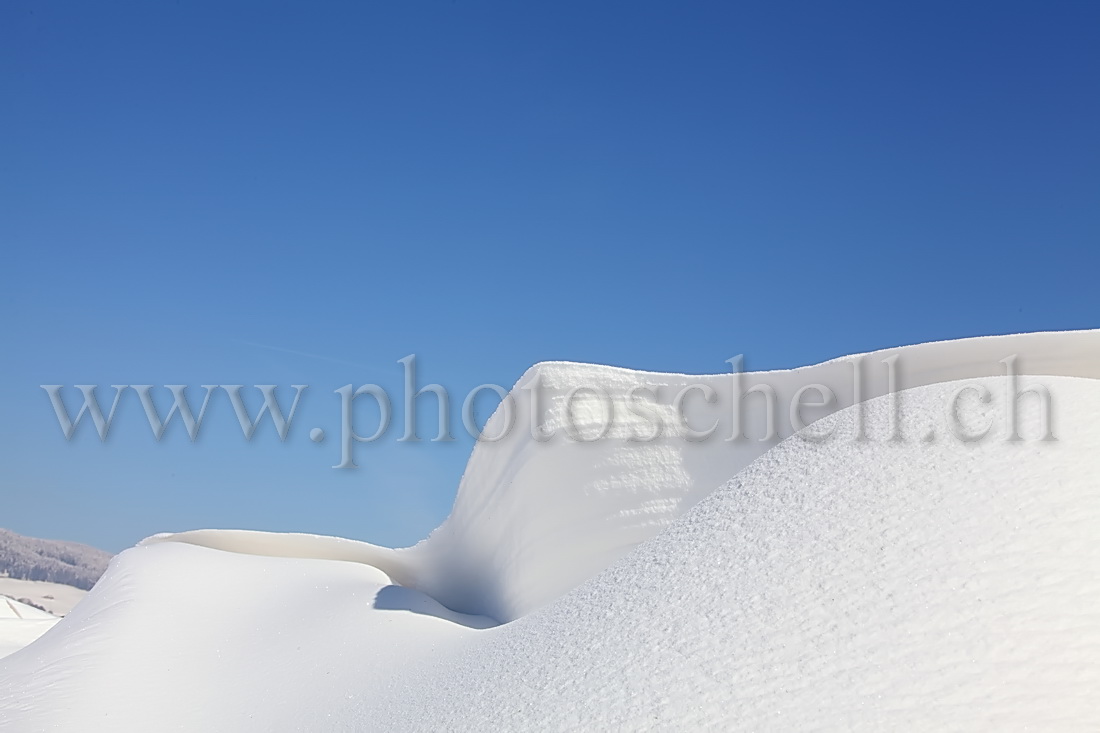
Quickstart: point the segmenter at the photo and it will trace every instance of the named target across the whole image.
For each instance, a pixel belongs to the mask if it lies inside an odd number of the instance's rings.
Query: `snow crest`
[[[153,541],[185,541],[219,549],[269,555],[353,560],[380,568],[398,584],[416,589],[456,612],[509,622],[564,594],[675,522],[681,515],[747,465],[794,432],[788,407],[807,385],[826,385],[837,398],[828,408],[803,410],[806,422],[889,392],[888,361],[895,361],[896,390],[1005,374],[1007,357],[1018,374],[1100,378],[1100,330],[988,337],[914,345],[847,357],[797,369],[739,374],[685,375],[646,372],[596,365],[556,362],[538,364],[524,374],[513,389],[512,429],[499,441],[477,443],[470,458],[450,517],[416,547],[397,550],[336,538],[244,532],[199,531],[160,537]],[[717,421],[714,437],[696,442],[685,439],[671,404],[680,391],[695,384],[714,390],[714,404],[704,402],[698,392],[683,400],[688,424],[702,430]],[[665,434],[648,442],[629,439],[648,432],[651,424],[629,408],[630,394],[638,388],[651,389],[657,398],[652,406],[666,427]],[[585,443],[608,423],[602,401],[585,390],[574,398],[572,413],[577,441],[566,434],[564,403],[572,389],[599,389],[610,397],[615,417],[605,438]],[[776,392],[775,439],[765,441],[768,417],[761,395],[749,392],[761,384]],[[488,436],[500,435],[507,416],[499,409],[485,426]],[[739,429],[734,431],[734,394],[743,394]],[[531,423],[553,438],[543,441],[532,436]],[[536,415],[531,396],[536,387],[541,397]]]
[[[790,419],[778,414],[780,441],[687,441],[671,436],[645,444],[619,438],[591,443],[538,442],[520,433],[474,449],[452,516],[421,545],[399,551],[333,538],[210,531],[157,538],[120,555],[86,600],[38,641],[0,662],[0,730],[144,730],[167,720],[184,729],[251,731],[283,730],[856,729],[1094,729],[1100,726],[1100,548],[1094,540],[1100,516],[1097,458],[1100,453],[1100,332],[1001,337],[907,347],[873,355],[876,361],[900,353],[901,439],[893,439],[897,403],[869,368],[860,407],[852,406],[851,358],[784,372],[744,375],[744,387],[766,381],[786,397],[812,382],[834,388],[840,409],[805,430],[836,432],[828,442],[789,436]],[[640,384],[678,388],[701,381],[732,393],[731,375],[695,377],[551,363],[529,371],[562,391],[597,377],[617,396]],[[1047,428],[1040,398],[1021,399],[1018,442],[995,415],[1013,386],[998,361],[1015,354],[1020,373],[1054,375],[1019,380],[1019,390],[1042,385],[1051,394],[1054,440],[1040,440]],[[952,422],[992,426],[986,440],[969,442],[948,438]],[[963,401],[960,413],[944,411],[963,387],[992,399]],[[844,439],[864,428],[868,440]],[[700,426],[710,411],[688,416]]]

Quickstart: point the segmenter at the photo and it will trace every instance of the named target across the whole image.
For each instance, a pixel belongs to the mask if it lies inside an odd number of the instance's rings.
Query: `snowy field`
[[[0,576],[0,659],[30,644],[44,634],[63,616],[67,614],[86,596],[87,592],[70,586],[49,582],[24,580]]]
[[[58,618],[42,610],[5,596],[0,596],[0,659],[28,645],[40,637],[57,622]]]
[[[516,394],[537,378],[548,390],[547,416],[575,385],[600,386],[617,414],[638,386],[663,394],[703,384],[721,405],[755,385],[768,384],[784,406],[807,384],[827,385],[837,398],[801,431],[785,407],[774,414],[775,439],[766,440],[766,413],[745,408],[744,440],[727,441],[732,414],[718,415],[714,439],[694,441],[684,435],[711,422],[706,388],[696,392],[686,420],[651,441],[631,440],[653,417],[625,412],[601,441],[538,440],[522,429],[474,449],[449,520],[413,549],[394,550],[337,538],[210,530],[155,537],[119,555],[87,598],[36,642],[0,661],[0,731],[335,730],[1094,730],[1100,728],[1100,482],[1100,331],[996,337],[913,346],[788,371],[699,377],[560,363],[537,365],[518,382]],[[601,401],[577,402],[575,430],[600,432]],[[1050,422],[1037,393],[1019,399],[1017,421],[1003,421],[1014,391],[1049,389]],[[900,396],[891,396],[882,362],[897,354]],[[1021,379],[1005,377],[1001,360],[1015,355]],[[857,388],[850,375],[861,360],[868,368]],[[519,407],[515,422],[523,426],[532,416]],[[981,441],[957,438],[987,428]],[[497,411],[486,432],[509,417]]]
[[[25,580],[7,577],[0,577],[0,596],[28,600],[36,606],[43,608],[51,614],[60,617],[68,614],[86,595],[86,591],[67,585],[49,582]]]

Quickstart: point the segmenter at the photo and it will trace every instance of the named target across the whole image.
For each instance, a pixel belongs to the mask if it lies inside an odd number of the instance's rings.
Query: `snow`
[[[5,596],[0,595],[0,659],[28,645],[40,637],[56,623],[58,618],[48,613]]]
[[[0,596],[0,619],[7,620],[13,619],[18,620],[31,620],[54,619],[57,618],[49,613],[25,604],[10,598]]]
[[[1100,449],[1100,331],[988,338],[906,347],[869,356],[862,399],[885,393],[886,379],[870,367],[899,353],[901,403],[884,396],[853,408],[852,357],[798,370],[741,376],[743,388],[766,381],[786,400],[807,383],[829,384],[843,409],[794,436],[785,408],[776,415],[781,441],[687,441],[672,435],[651,442],[535,440],[523,429],[474,449],[451,517],[421,545],[399,551],[336,538],[209,530],[154,538],[118,556],[87,599],[41,639],[0,662],[0,730],[267,730],[864,729],[1095,729],[1100,723],[1100,550],[1094,542],[1100,514],[1096,464]],[[1022,441],[1008,442],[999,420],[985,441],[948,439],[948,406],[962,386],[987,387],[992,403],[964,402],[964,425],[1006,406],[1002,359],[1015,353],[1023,373],[1055,375],[1019,381],[1021,390],[1041,382],[1053,394],[1054,441],[1041,441],[1040,400],[1020,400]],[[733,377],[656,374],[587,365],[544,363],[527,372],[519,386],[539,377],[552,388],[551,407],[573,386],[600,384],[618,407],[637,385],[659,385],[665,397],[694,382],[712,386],[720,403],[735,392]],[[582,432],[600,421],[598,408],[577,402]],[[690,423],[705,427],[715,414],[699,399]],[[893,415],[900,414],[902,440],[889,440]],[[805,439],[828,428],[836,431],[828,442]],[[749,418],[749,436],[760,434],[761,419]],[[615,431],[645,427],[626,420]],[[861,423],[870,439],[853,440]]]
[[[57,583],[42,581],[25,580],[7,577],[0,577],[0,596],[5,596],[17,599],[27,599],[37,606],[42,607],[55,616],[63,616],[69,613],[86,595],[87,591],[67,585]]]
[[[62,584],[85,590],[90,589],[106,569],[111,557],[110,553],[78,543],[21,536],[7,529],[0,528],[0,582],[10,579],[24,579]]]

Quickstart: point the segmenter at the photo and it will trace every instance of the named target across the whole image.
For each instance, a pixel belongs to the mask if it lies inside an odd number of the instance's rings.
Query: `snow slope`
[[[502,441],[477,445],[468,464],[451,516],[424,542],[411,550],[418,573],[409,582],[452,608],[508,621],[529,613],[605,567],[674,522],[683,513],[778,442],[762,440],[767,416],[761,395],[749,395],[743,400],[741,440],[723,440],[733,434],[733,395],[766,384],[777,394],[776,427],[780,439],[793,434],[789,406],[800,389],[813,384],[828,386],[837,397],[830,409],[804,410],[804,421],[888,392],[886,361],[896,357],[898,390],[944,382],[1005,374],[1001,360],[1014,355],[1017,373],[1100,378],[1100,331],[1063,333],[1040,333],[923,344],[846,357],[817,365],[784,371],[700,376],[650,373],[586,364],[548,363],[535,366],[517,383],[517,426],[530,424],[530,401],[522,389],[539,379],[547,395],[539,421],[558,436],[545,444],[532,441],[529,430],[515,430]],[[573,442],[564,437],[562,405],[570,389],[579,385],[602,388],[612,397],[616,420],[609,439],[591,443]],[[631,391],[641,385],[656,388],[667,435],[649,443],[624,439],[633,434],[646,435],[650,426],[623,405]],[[698,442],[686,441],[669,406],[679,391],[695,384],[714,389],[716,405],[708,405],[697,392],[684,401],[689,425],[703,431],[717,419],[715,438]],[[582,396],[574,413],[583,438],[597,434],[604,417],[599,400]],[[488,435],[497,435],[504,416],[499,410],[487,426]],[[856,368],[862,372],[858,392],[853,379]]]
[[[837,397],[831,408],[804,410],[805,421],[888,392],[886,361],[896,357],[898,390],[942,382],[1005,374],[1003,359],[1014,356],[1017,373],[1100,378],[1100,334],[1100,330],[977,338],[900,347],[790,370],[741,374],[685,375],[642,372],[606,366],[569,363],[542,363],[531,368],[515,386],[515,427],[502,441],[477,443],[469,461],[450,517],[417,547],[396,551],[350,540],[244,532],[199,531],[174,535],[170,539],[241,552],[351,560],[379,567],[401,585],[420,590],[451,609],[508,622],[532,611],[587,579],[674,522],[683,513],[779,441],[758,439],[766,433],[767,414],[760,395],[747,395],[741,413],[743,439],[730,442],[733,395],[763,384],[776,391],[776,433],[783,438],[793,433],[788,406],[801,388],[814,384],[828,386]],[[607,439],[589,443],[566,439],[563,404],[570,390],[578,386],[602,388],[612,399],[615,421]],[[714,389],[716,404],[706,404],[697,392],[684,402],[689,424],[699,431],[717,420],[716,437],[699,443],[686,440],[670,406],[679,391],[695,384]],[[652,406],[666,425],[665,435],[646,443],[627,439],[633,434],[646,435],[652,425],[625,406],[632,389],[652,387],[660,403]],[[576,400],[573,412],[581,438],[597,433],[606,409],[599,400],[583,392]],[[543,431],[557,434],[543,443],[531,437],[532,405],[527,388],[537,382],[542,396],[537,420]],[[498,409],[485,428],[488,435],[497,436],[506,416]],[[856,367],[862,372],[858,394],[854,378]]]
[[[836,429],[834,440],[816,443],[798,435],[780,443],[607,440],[584,445],[516,439],[476,447],[450,520],[416,549],[394,551],[340,539],[207,531],[157,539],[121,554],[85,601],[39,641],[0,662],[0,730],[424,730],[624,728],[733,729],[1095,729],[1100,723],[1100,553],[1097,549],[1100,382],[1097,332],[1019,336],[907,347],[902,386],[914,386],[901,399],[903,441],[887,439],[895,401],[885,397],[825,418],[806,430]],[[981,424],[1010,380],[988,377],[1010,353],[1020,353],[1021,371],[1062,375],[1040,379],[1054,394],[1055,441],[1041,441],[1037,399],[1021,402],[1024,442],[1007,442],[999,421],[988,439],[970,444],[947,438],[945,407],[963,385],[988,387],[992,404],[965,403],[964,424]],[[682,377],[576,365],[544,365],[534,371],[563,387],[603,374],[608,384],[662,383],[672,388],[703,378],[720,390],[732,377]],[[766,375],[778,392],[834,378],[841,407],[855,398],[842,382],[851,360]],[[235,608],[210,602],[229,596],[249,599]],[[870,440],[850,440],[862,421]]]
[[[0,596],[0,659],[26,646],[40,637],[57,622],[58,618],[48,613],[5,596]]]

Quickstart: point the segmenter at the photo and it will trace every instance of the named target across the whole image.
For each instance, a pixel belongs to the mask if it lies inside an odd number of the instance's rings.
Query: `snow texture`
[[[796,370],[742,376],[741,389],[767,381],[788,402],[801,385],[829,384],[842,408],[792,437],[789,415],[777,414],[780,441],[688,441],[675,434],[654,441],[538,442],[525,430],[475,448],[450,518],[422,544],[395,551],[338,538],[207,531],[155,538],[118,556],[87,599],[38,641],[0,662],[0,730],[441,730],[706,729],[739,730],[1028,729],[1093,730],[1100,726],[1100,565],[1097,457],[1100,453],[1100,332],[986,338],[917,346],[870,355],[862,395],[852,390],[852,358]],[[600,379],[617,406],[635,385],[655,385],[673,393],[694,382],[735,393],[731,375],[692,377],[569,364],[535,366],[519,384],[540,377],[559,392]],[[1021,441],[997,418],[987,438],[969,443],[949,437],[956,402],[960,424],[974,428],[1005,412],[1012,391],[1038,385],[1050,389],[1055,440],[1044,440],[1043,402],[1035,393],[1019,399]],[[871,366],[899,353],[901,399],[885,396],[885,381]],[[1014,380],[996,376],[1013,353],[1019,372],[1052,376]],[[989,390],[989,402],[955,399],[963,387]],[[714,415],[700,399],[690,424],[705,427]],[[599,409],[577,401],[577,412],[598,430]],[[760,419],[749,418],[748,435],[763,433]],[[614,430],[645,428],[641,417]]]

